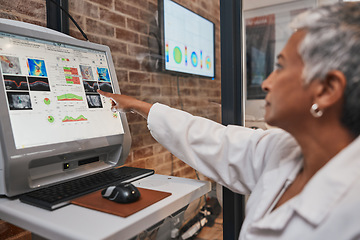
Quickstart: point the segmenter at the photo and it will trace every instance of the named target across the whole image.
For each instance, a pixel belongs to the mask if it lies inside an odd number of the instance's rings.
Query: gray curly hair
[[[310,10],[296,17],[291,24],[291,27],[295,29],[304,29],[308,32],[299,47],[299,52],[304,62],[304,69],[303,76],[306,84],[316,80],[323,80],[329,71],[334,70],[339,70],[343,72],[347,80],[347,85],[344,94],[344,104],[341,119],[342,124],[356,136],[360,135],[360,38],[360,3],[350,2],[345,3],[339,3]]]

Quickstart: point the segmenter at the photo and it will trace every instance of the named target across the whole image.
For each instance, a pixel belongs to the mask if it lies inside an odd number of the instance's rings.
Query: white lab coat
[[[281,239],[288,240],[292,239],[313,240],[333,239],[339,240],[360,239],[360,139],[358,138],[349,146],[338,154],[313,176],[302,192],[273,211],[270,211],[286,185],[292,182],[302,166],[303,162],[300,148],[292,136],[280,129],[270,130],[254,130],[237,126],[225,126],[200,117],[196,117],[184,112],[157,103],[151,108],[148,118],[148,127],[153,137],[176,156],[208,177],[238,193],[245,194],[251,194],[246,206],[246,218],[243,224],[239,239]]]

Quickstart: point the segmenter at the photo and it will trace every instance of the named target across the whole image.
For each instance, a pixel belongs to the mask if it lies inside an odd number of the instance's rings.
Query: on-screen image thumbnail
[[[31,110],[32,108],[29,92],[7,92],[8,103],[9,105],[10,110]]]
[[[95,80],[93,76],[93,74],[91,66],[88,66],[80,65],[80,69],[83,80]]]
[[[31,91],[50,91],[50,87],[49,85],[48,78],[32,77],[28,77],[29,86]]]
[[[94,81],[83,81],[83,84],[85,92],[92,92],[96,93],[98,88],[99,88],[98,82]]]
[[[35,59],[31,59],[29,58],[27,63],[28,67],[29,75],[32,76],[38,76],[47,77],[47,73],[45,65],[45,61],[43,60]]]
[[[90,108],[100,108],[104,107],[102,105],[101,98],[99,94],[86,94],[86,97],[89,109]]]
[[[111,83],[107,82],[99,82],[99,86],[100,90],[105,91],[103,92],[108,92],[113,93],[113,91]]]
[[[101,81],[110,82],[110,76],[107,68],[99,68],[98,66],[97,70],[98,76],[98,80]]]
[[[0,57],[2,73],[5,74],[21,74],[21,70],[19,58],[18,57],[14,57],[1,55]]]
[[[5,85],[6,90],[29,90],[28,84],[27,80],[25,76],[18,76],[8,75],[4,75],[3,77]]]

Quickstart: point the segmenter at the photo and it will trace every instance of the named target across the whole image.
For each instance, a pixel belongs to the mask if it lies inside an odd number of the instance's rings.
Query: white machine
[[[97,93],[97,89],[110,92],[120,93],[110,50],[107,46],[81,41],[55,31],[34,25],[10,20],[0,19],[0,167],[0,195],[13,196],[58,183],[100,172],[123,164],[127,157],[130,149],[131,139],[127,120],[124,113],[116,113],[111,111],[111,100],[105,98]]]

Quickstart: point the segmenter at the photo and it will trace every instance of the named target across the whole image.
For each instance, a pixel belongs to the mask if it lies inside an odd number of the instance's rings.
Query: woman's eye
[[[275,70],[279,70],[283,69],[283,66],[279,63],[275,63]]]

